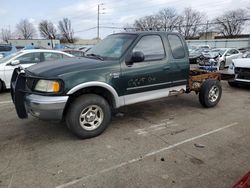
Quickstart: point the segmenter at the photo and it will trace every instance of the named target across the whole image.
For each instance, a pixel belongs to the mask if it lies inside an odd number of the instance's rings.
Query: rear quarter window
[[[175,59],[180,59],[185,58],[185,49],[179,36],[171,34],[167,36],[169,37],[168,38],[170,45],[171,51],[174,58]]]

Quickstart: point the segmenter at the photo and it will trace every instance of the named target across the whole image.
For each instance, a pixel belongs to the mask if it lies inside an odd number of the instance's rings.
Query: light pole
[[[100,10],[104,10],[104,8],[100,7],[104,5],[103,3],[100,4],[98,4],[97,20],[97,38],[98,40],[100,36],[99,36],[100,22],[100,14],[105,14],[102,12],[100,12]]]

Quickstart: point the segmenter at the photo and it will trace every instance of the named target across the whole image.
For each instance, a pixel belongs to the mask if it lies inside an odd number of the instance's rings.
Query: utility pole
[[[105,9],[100,7],[105,4],[102,3],[100,4],[98,4],[97,20],[97,38],[98,40],[100,36],[99,36],[100,22],[100,14],[105,14],[102,12],[100,12],[100,10],[104,10]]]

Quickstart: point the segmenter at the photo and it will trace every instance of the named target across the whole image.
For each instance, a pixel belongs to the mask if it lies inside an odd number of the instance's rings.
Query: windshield
[[[0,64],[3,63],[7,62],[8,61],[13,58],[13,57],[18,55],[22,53],[23,52],[16,52],[18,53],[14,53],[9,55],[5,57],[0,59]]]
[[[111,59],[116,60],[114,59],[119,59],[130,45],[133,41],[135,39],[136,35],[130,34],[114,34],[116,35],[111,35],[107,37],[96,45],[86,53],[87,56],[93,54],[97,55],[103,57],[101,58]]]
[[[226,50],[222,49],[215,49],[210,52],[214,54],[215,54],[215,53],[223,55],[224,54]]]

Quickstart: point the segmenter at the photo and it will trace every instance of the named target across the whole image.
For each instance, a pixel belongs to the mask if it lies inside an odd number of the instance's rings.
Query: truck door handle
[[[170,68],[170,66],[166,66],[162,69],[165,70],[169,70]]]

